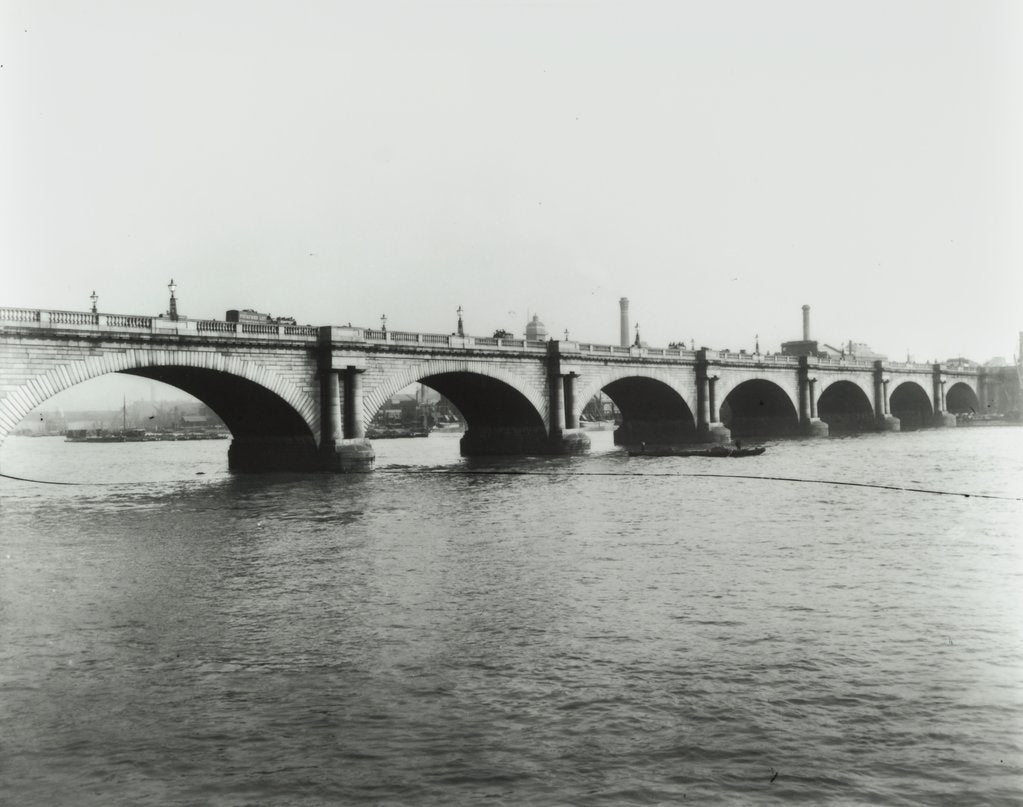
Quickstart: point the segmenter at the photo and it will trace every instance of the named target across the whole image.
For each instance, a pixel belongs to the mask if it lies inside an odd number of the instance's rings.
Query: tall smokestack
[[[803,323],[803,341],[811,341],[810,330],[810,306],[804,304],[802,307]]]
[[[630,347],[629,317],[629,299],[623,296],[620,300],[620,343],[622,347]]]

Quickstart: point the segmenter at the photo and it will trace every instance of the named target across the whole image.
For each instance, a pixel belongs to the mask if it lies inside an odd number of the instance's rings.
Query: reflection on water
[[[763,457],[738,460],[626,457],[597,432],[591,457],[503,460],[471,465],[476,470],[526,470],[537,475],[462,475],[456,435],[377,442],[378,472],[362,476],[228,475],[222,443],[73,445],[50,439],[10,438],[0,452],[5,474],[87,483],[65,487],[1,480],[0,543],[0,777],[11,804],[479,804],[791,803],[1011,804],[1023,798],[1020,502],[748,479],[680,478],[677,471],[827,479],[1023,497],[1023,428],[979,428],[774,443]]]

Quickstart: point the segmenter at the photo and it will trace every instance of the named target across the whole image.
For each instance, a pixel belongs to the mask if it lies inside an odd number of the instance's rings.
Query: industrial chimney
[[[802,340],[808,342],[811,340],[810,331],[810,306],[805,304],[802,306],[803,324],[803,333]]]
[[[623,296],[620,300],[620,345],[623,347],[630,347],[629,315],[629,299]]]

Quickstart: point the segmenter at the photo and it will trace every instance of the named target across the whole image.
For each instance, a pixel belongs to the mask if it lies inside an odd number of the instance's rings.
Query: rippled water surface
[[[59,486],[0,479],[0,802],[13,805],[628,804],[1019,804],[1023,797],[1023,516],[1023,491],[1023,428],[972,428],[771,444],[763,457],[740,460],[627,457],[612,448],[609,433],[595,433],[590,457],[470,463],[457,458],[457,435],[377,442],[378,472],[360,477],[226,474],[226,442],[84,445],[53,438],[8,438],[0,454],[4,474],[85,484]],[[687,476],[683,473],[835,480],[1008,497],[997,499],[774,480]]]

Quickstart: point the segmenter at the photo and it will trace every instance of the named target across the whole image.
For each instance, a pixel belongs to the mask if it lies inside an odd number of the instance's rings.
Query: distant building
[[[782,355],[799,356],[815,356],[819,355],[818,344],[816,340],[812,340],[810,336],[810,305],[802,305],[803,318],[802,339],[782,343],[781,348]]]
[[[530,341],[546,341],[547,337],[547,330],[545,326],[539,319],[538,315],[534,315],[526,327],[526,339]]]
[[[827,344],[823,344],[823,350],[817,355],[825,355],[833,358],[838,357],[846,357],[871,360],[886,360],[888,357],[873,350],[866,343],[850,340],[841,347],[837,347]]]

